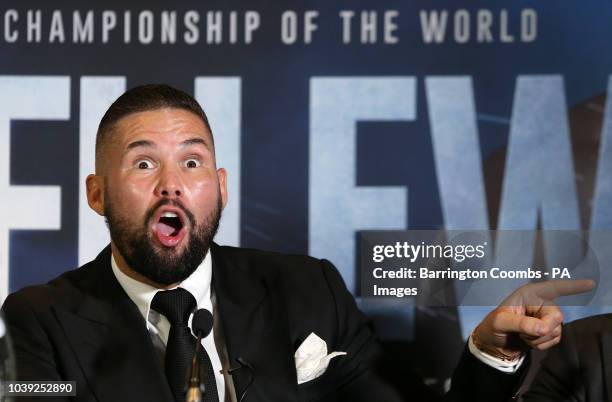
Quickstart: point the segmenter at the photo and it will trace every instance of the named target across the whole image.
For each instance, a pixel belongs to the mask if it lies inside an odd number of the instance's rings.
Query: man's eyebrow
[[[152,142],[147,140],[138,140],[131,143],[126,147],[125,152],[129,151],[132,149],[139,147],[156,147],[155,143]]]
[[[199,138],[197,137],[195,138],[191,138],[184,141],[180,144],[181,147],[185,147],[193,145],[202,145],[208,149],[210,150],[210,146],[203,138]]]
[[[125,152],[127,152],[135,148],[142,147],[151,147],[155,149],[156,145],[154,142],[147,140],[137,140],[127,145]],[[202,145],[210,150],[210,146],[204,139],[195,137],[183,141],[178,145],[181,147],[185,147],[193,145]]]

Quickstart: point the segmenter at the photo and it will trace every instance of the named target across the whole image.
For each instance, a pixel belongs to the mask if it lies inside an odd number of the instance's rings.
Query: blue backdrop
[[[612,229],[612,125],[612,109],[605,104],[612,64],[610,48],[612,3],[602,0],[562,2],[530,1],[379,1],[184,1],[177,5],[162,1],[112,1],[86,6],[81,2],[4,1],[0,13],[0,295],[47,280],[90,259],[109,240],[102,220],[86,208],[83,178],[92,171],[95,130],[105,108],[127,88],[143,83],[164,82],[196,95],[209,115],[219,149],[219,164],[229,169],[230,203],[223,219],[218,242],[293,253],[307,253],[336,262],[350,289],[359,297],[356,262],[358,230],[377,229]],[[465,336],[485,310],[415,310],[409,301],[360,301],[390,345],[415,345],[436,335],[452,339],[447,365],[420,365],[425,373],[444,378]],[[568,311],[570,318],[605,310],[593,308]]]

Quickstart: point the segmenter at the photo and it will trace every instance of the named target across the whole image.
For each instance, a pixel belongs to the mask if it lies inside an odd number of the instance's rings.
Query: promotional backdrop
[[[416,309],[411,300],[367,300],[359,298],[357,251],[359,231],[377,229],[529,229],[612,230],[612,107],[605,103],[611,75],[612,3],[605,1],[411,1],[184,1],[177,4],[164,1],[108,1],[85,5],[81,2],[4,1],[0,15],[0,297],[28,285],[42,283],[93,258],[110,241],[103,220],[87,208],[83,179],[93,171],[95,133],[99,120],[110,103],[126,89],[143,83],[167,83],[191,93],[201,102],[210,119],[217,146],[218,165],[228,169],[230,200],[223,217],[217,242],[331,259],[390,349],[407,351],[400,357],[435,378],[446,378],[465,338],[488,309]],[[568,318],[600,312],[606,308],[568,309]],[[600,286],[612,281],[603,271]],[[446,347],[432,346],[438,337]]]

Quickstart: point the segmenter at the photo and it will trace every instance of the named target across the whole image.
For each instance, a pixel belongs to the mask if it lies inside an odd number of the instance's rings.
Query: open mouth
[[[179,213],[172,211],[163,211],[159,216],[158,220],[153,227],[154,232],[161,244],[167,247],[172,247],[176,245],[181,241],[185,234],[184,225],[181,215]]]
[[[167,236],[176,236],[183,226],[182,221],[176,213],[172,212],[164,212],[160,217],[158,224],[158,230]]]

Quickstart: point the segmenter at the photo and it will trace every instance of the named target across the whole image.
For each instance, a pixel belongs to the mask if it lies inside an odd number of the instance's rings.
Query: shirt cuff
[[[525,354],[518,358],[513,361],[508,362],[492,356],[482,351],[475,346],[472,340],[472,338],[470,335],[468,342],[468,347],[473,356],[485,364],[504,373],[513,374],[520,368],[525,358]]]

